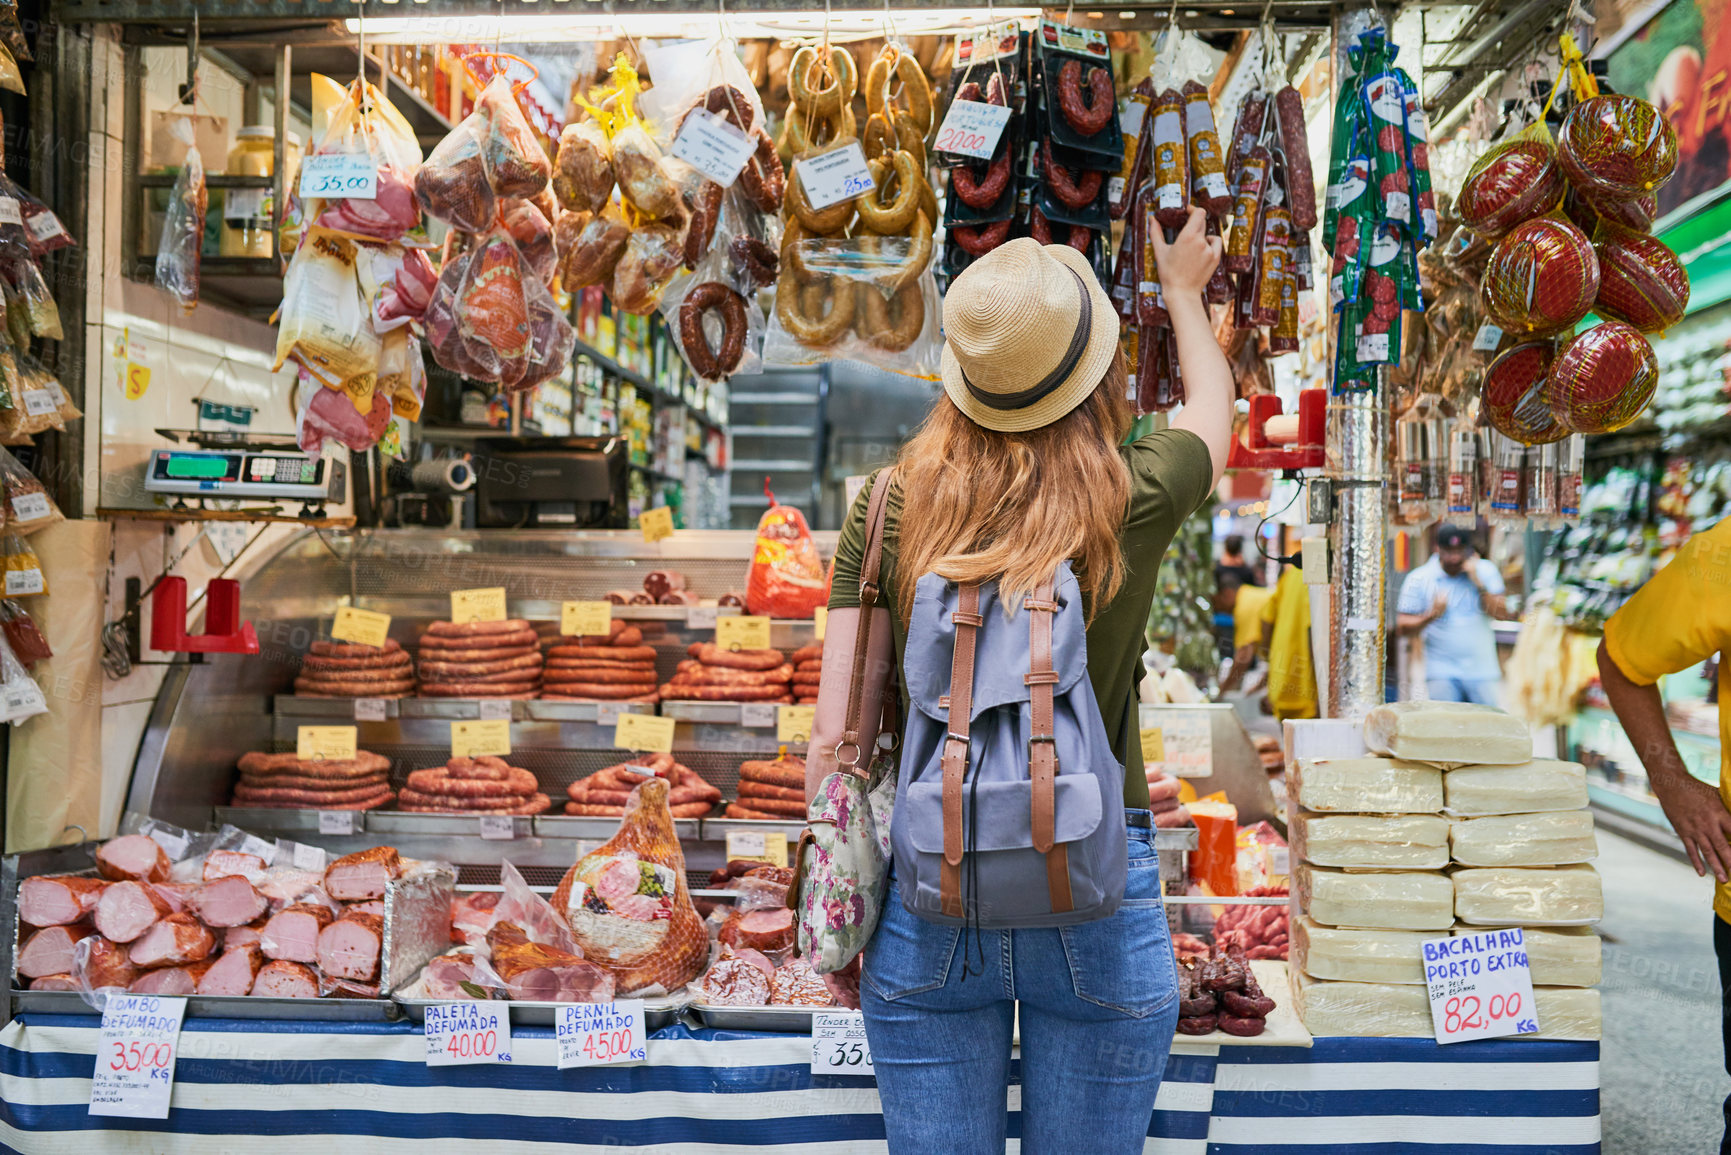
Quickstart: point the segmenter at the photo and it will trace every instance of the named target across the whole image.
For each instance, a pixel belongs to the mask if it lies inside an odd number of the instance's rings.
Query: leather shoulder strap
[[[878,472],[868,503],[866,543],[860,571],[859,612],[844,731],[836,749],[838,764],[856,774],[867,774],[869,765],[861,748],[863,729],[864,687],[872,621],[881,591],[878,584],[881,567],[884,525],[888,493],[895,467],[890,467]],[[852,763],[842,758],[841,751],[851,745],[853,752]]]

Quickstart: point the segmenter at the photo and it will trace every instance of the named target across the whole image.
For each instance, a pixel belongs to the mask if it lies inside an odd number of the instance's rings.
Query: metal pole
[[[1334,484],[1338,511],[1330,527],[1331,582],[1327,716],[1357,720],[1384,701],[1386,550],[1387,527],[1384,486],[1388,428],[1383,373],[1378,369],[1373,390],[1334,396],[1328,411],[1328,473]],[[1363,9],[1343,8],[1335,12],[1333,74],[1337,84],[1348,72],[1349,31],[1363,26]]]

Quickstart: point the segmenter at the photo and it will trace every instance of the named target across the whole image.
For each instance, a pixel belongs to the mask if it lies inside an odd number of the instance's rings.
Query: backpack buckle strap
[[[1050,902],[1053,913],[1065,913],[1073,910],[1073,899],[1069,877],[1067,851],[1067,843],[1058,843],[1046,853],[1047,878]]]
[[[1029,686],[1046,685],[1057,685],[1061,679],[1059,673],[1053,670],[1037,672],[1031,672],[1023,677],[1024,684]]]
[[[1061,607],[1055,600],[1041,599],[1032,596],[1024,597],[1023,606],[1025,610],[1037,612],[1056,613]]]
[[[1052,662],[1052,615],[1042,612],[1029,617],[1029,640],[1030,668],[1023,681],[1031,687],[1030,702],[1029,773],[1031,781],[1031,829],[1034,848],[1042,854],[1050,854],[1055,843],[1055,805],[1054,782],[1058,769],[1055,739],[1054,688],[1059,679]],[[1048,578],[1042,582],[1029,602],[1053,604],[1052,579]]]
[[[1031,826],[1034,849],[1044,854],[1051,852],[1055,839],[1055,793],[1054,782],[1059,764],[1055,752],[1055,740],[1050,736],[1030,738],[1029,763],[1031,783]]]
[[[958,625],[963,625],[978,628],[984,625],[984,617],[980,613],[957,610],[951,614],[952,622]]]
[[[949,721],[941,762],[944,866],[955,878],[955,893],[941,895],[945,905],[960,903],[959,868],[963,855],[962,789],[967,770],[977,634],[976,629],[982,622],[979,585],[970,584],[960,587],[957,609],[953,616],[957,624],[951,674]]]

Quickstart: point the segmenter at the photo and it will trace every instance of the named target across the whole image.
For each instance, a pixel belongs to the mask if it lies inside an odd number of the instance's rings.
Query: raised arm
[[[1163,230],[1155,228],[1153,238],[1163,295],[1177,345],[1185,387],[1186,402],[1171,426],[1197,434],[1208,448],[1213,468],[1213,481],[1217,484],[1225,468],[1232,431],[1235,393],[1229,364],[1215,339],[1203,293],[1223,251],[1221,239],[1206,235],[1204,209],[1192,207],[1188,221],[1170,245],[1163,239]]]

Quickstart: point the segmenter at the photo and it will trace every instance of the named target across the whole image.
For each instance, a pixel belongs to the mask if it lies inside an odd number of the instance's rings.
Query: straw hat
[[[942,378],[948,396],[965,415],[986,428],[1008,433],[1032,430],[1056,421],[1077,406],[1096,388],[1118,348],[1119,320],[1110,298],[1101,287],[1085,255],[1066,245],[1041,245],[1029,237],[1006,242],[973,263],[951,283],[943,304],[945,343],[942,353]]]

